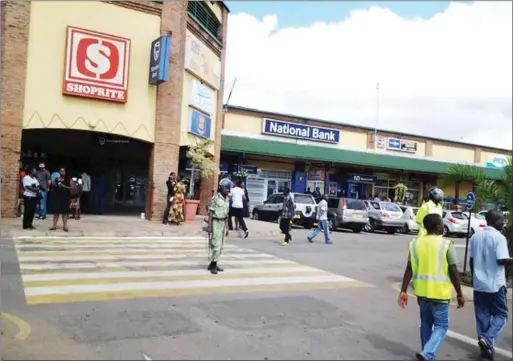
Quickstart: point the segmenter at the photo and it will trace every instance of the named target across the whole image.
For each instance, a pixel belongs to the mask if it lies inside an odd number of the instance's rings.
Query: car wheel
[[[370,227],[370,222],[367,222],[363,229],[363,230],[367,232],[371,232]]]
[[[401,230],[401,233],[408,234],[410,233],[410,231],[407,224],[405,224]]]
[[[392,235],[396,233],[397,230],[395,229],[387,229],[386,231],[387,233]]]
[[[313,228],[313,224],[311,223],[307,223],[302,226],[306,229],[311,229]]]
[[[449,236],[450,233],[449,230],[447,226],[444,226],[444,231],[443,236],[447,236],[445,237]]]
[[[333,232],[334,231],[336,231],[337,227],[336,223],[334,218],[329,218],[328,220],[328,224],[329,230]]]
[[[370,219],[369,224],[369,232],[374,233],[376,229],[375,225],[375,221],[372,219]]]
[[[363,229],[361,228],[355,228],[351,230],[355,233],[361,233]]]
[[[254,210],[256,211],[253,211],[253,220],[258,220],[256,221],[260,220],[258,211]]]

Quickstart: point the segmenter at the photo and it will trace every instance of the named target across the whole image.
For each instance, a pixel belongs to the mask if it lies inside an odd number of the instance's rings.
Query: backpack
[[[70,181],[70,185],[71,189],[70,190],[70,194],[71,198],[76,198],[80,197],[81,193],[82,190],[80,184],[79,186],[78,182],[72,179]]]

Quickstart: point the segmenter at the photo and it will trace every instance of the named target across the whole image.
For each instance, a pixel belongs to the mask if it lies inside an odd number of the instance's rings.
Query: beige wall
[[[201,79],[211,87],[217,90],[220,88],[221,80],[221,61],[218,55],[217,55],[205,44],[189,30],[187,30],[186,35],[185,64],[185,69]]]
[[[101,2],[81,2],[77,1],[65,2],[31,2],[30,31],[23,125],[24,129],[47,128],[73,129],[111,133],[140,139],[150,142],[154,142],[155,132],[156,87],[148,84],[150,43],[160,35],[160,17]],[[125,104],[93,99],[62,95],[62,89],[64,70],[64,59],[66,39],[66,29],[67,25],[128,38],[131,42],[128,82],[128,99]]]
[[[463,162],[474,163],[475,151],[472,149],[463,148],[438,144],[433,144],[432,153],[432,157],[442,160],[457,162]]]

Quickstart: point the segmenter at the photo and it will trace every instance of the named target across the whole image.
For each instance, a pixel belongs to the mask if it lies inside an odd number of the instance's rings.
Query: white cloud
[[[346,18],[334,23],[316,22],[308,27],[278,28],[279,18],[275,15],[266,15],[261,20],[247,14],[230,14],[228,28],[226,95],[231,87],[234,77],[239,78],[229,104],[374,127],[376,123],[376,82],[380,83],[379,128],[512,149],[512,2],[489,2],[468,4],[452,3],[446,11],[428,19],[404,19],[386,8],[374,7],[354,11]]]

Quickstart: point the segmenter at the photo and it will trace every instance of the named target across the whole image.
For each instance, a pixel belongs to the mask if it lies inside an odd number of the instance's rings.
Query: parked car
[[[487,223],[485,217],[479,214],[473,214],[472,213],[471,218],[470,227],[471,225],[470,232],[470,236],[471,236],[476,233],[483,230],[487,225]],[[463,214],[467,221],[467,227],[468,225],[468,220],[469,214],[468,212],[464,212]]]
[[[360,233],[369,221],[368,214],[366,207],[362,200],[351,198],[330,197],[328,200],[328,216],[329,228],[333,231],[339,228],[350,229],[356,233]]]
[[[403,212],[402,219],[404,223],[403,227],[402,232],[403,233],[407,234],[411,232],[418,232],[418,225],[416,221],[416,216],[419,209],[418,207],[406,206],[400,206],[400,207]]]
[[[443,211],[444,229],[444,236],[448,236],[452,235],[461,236],[459,237],[466,235],[468,231],[468,218],[463,215],[463,212],[459,211]]]
[[[402,218],[403,212],[397,204],[390,202],[364,201],[368,207],[369,221],[367,229],[369,232],[373,232],[377,230],[383,230],[390,234],[394,234],[399,231],[404,227],[404,222]]]
[[[308,229],[311,229],[316,221],[316,202],[311,194],[295,193],[290,193],[294,201],[296,213],[294,219],[292,220],[293,224],[301,225]],[[284,197],[282,193],[276,193],[271,195],[268,199],[261,204],[254,206],[252,213],[253,220],[274,221],[280,221]]]

